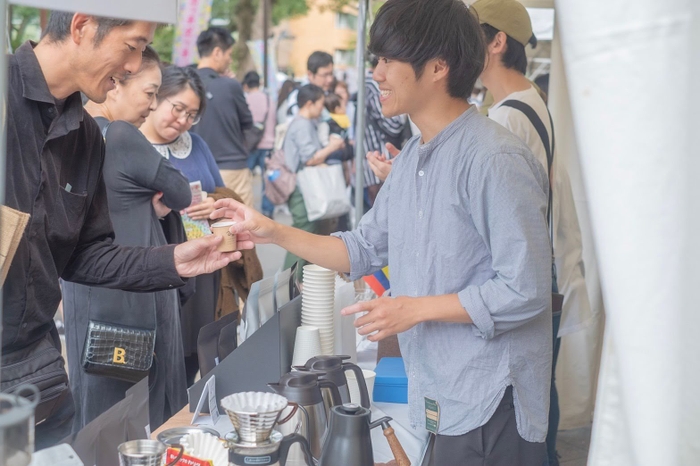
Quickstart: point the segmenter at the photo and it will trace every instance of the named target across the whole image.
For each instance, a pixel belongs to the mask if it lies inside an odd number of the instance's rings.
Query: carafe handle
[[[339,390],[336,384],[330,380],[324,379],[319,379],[318,384],[319,382],[319,387],[324,388],[328,388],[331,393],[331,406],[338,406],[343,404]]]
[[[296,433],[285,436],[283,439],[280,446],[279,453],[280,465],[285,466],[290,447],[295,443],[299,443],[305,457],[306,462],[308,466],[314,466],[313,459],[308,441],[304,436]]]
[[[167,466],[175,466],[181,459],[184,453],[184,446],[183,446],[179,444],[173,444],[168,447],[169,448],[178,449],[180,450],[178,454],[174,460],[166,465]]]
[[[355,374],[356,380],[358,384],[361,400],[360,404],[364,408],[370,409],[371,405],[370,395],[369,395],[366,383],[362,369],[358,366],[352,363],[343,363],[343,370],[345,371],[352,370]]]

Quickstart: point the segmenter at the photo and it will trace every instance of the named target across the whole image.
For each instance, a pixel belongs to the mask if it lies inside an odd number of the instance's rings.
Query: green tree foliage
[[[10,6],[8,18],[10,18],[10,38],[12,50],[14,50],[27,40],[39,40],[40,36],[40,11],[36,8],[20,6]]]
[[[173,50],[175,31],[175,26],[171,25],[161,25],[156,30],[152,46],[158,53],[161,59],[165,63],[171,63]]]

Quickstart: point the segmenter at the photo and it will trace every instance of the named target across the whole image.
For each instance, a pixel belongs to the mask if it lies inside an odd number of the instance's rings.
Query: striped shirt
[[[365,78],[366,102],[366,116],[364,134],[364,153],[372,151],[378,151],[388,156],[385,146],[387,135],[397,137],[401,134],[406,124],[406,119],[403,115],[390,118],[385,118],[382,113],[382,108],[380,98],[380,90],[378,84],[373,78],[370,71]],[[366,159],[363,159],[364,186],[372,186],[382,183],[372,171]]]
[[[546,219],[548,181],[543,167],[518,138],[471,107],[429,142],[421,145],[418,136],[408,141],[371,209],[362,219],[356,231],[336,233],[347,246],[353,280],[372,273],[389,264],[393,296],[417,297],[456,294],[474,324],[423,322],[398,336],[409,382],[410,423],[416,428],[425,426],[425,396],[438,402],[440,409],[439,434],[454,436],[464,434],[485,424],[492,417],[508,386],[512,385],[518,430],[524,440],[543,443],[547,434],[552,350],[551,303],[551,254]]]

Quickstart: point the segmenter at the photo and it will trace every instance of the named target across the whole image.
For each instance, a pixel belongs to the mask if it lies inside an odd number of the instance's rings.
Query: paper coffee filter
[[[208,433],[202,432],[195,432],[187,435],[182,438],[181,443],[185,450],[185,454],[203,460],[210,461],[213,466],[228,466],[228,450],[218,438]]]
[[[285,408],[288,403],[287,399],[280,395],[274,393],[260,392],[243,392],[241,393],[233,394],[226,397],[221,400],[221,405],[225,410],[237,413],[267,413],[278,412]]]

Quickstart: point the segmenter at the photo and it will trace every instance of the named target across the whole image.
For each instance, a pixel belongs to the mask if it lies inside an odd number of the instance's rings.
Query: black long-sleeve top
[[[113,244],[114,234],[108,211],[106,191],[102,176],[104,157],[104,144],[98,124],[83,110],[80,94],[76,93],[58,103],[51,94],[31,44],[27,41],[9,58],[8,75],[6,205],[31,215],[3,288],[3,325],[2,344],[4,352],[16,350],[42,338],[53,326],[53,318],[60,301],[59,277],[78,283],[139,291],[154,291],[184,285],[174,266],[173,246],[154,248],[123,247]]]

